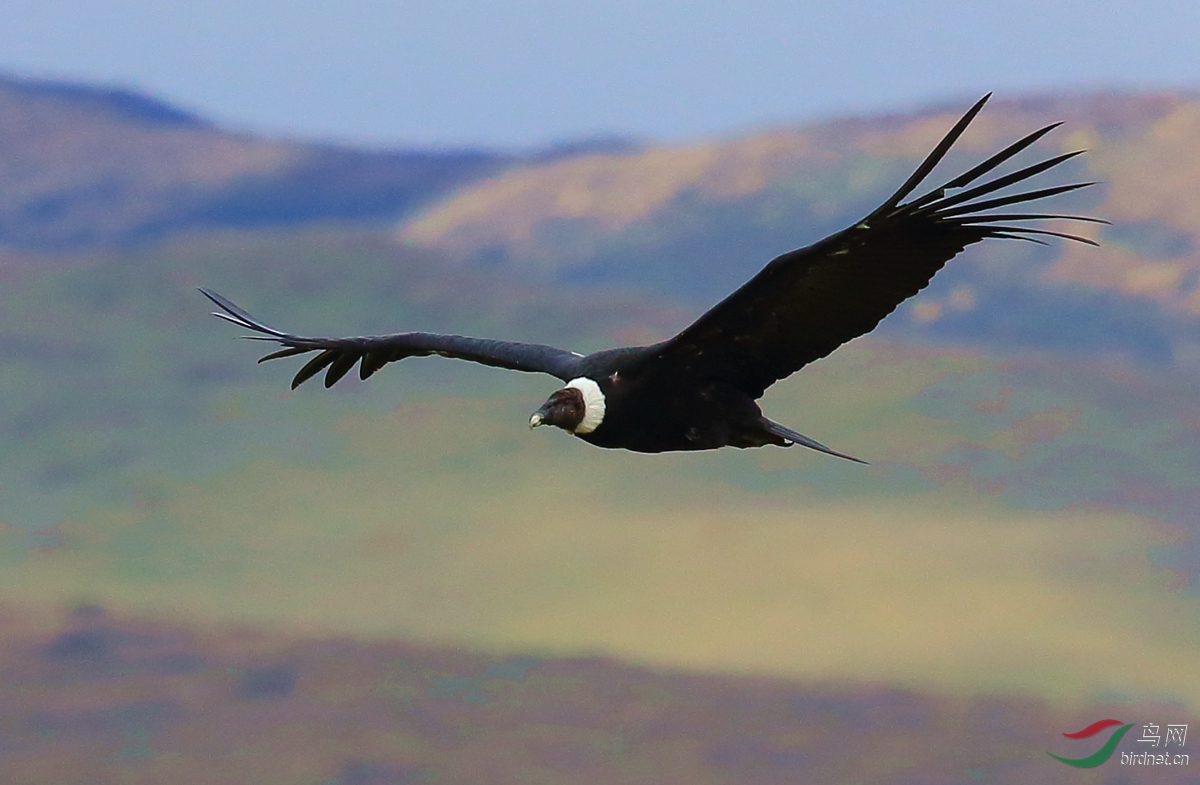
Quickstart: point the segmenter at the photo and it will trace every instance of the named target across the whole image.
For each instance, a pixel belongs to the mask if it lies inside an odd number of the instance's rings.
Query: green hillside
[[[615,292],[600,302],[581,293],[559,292],[451,265],[438,255],[400,247],[379,231],[316,228],[304,231],[206,235],[132,251],[64,257],[11,255],[0,297],[4,399],[0,420],[9,449],[0,451],[0,464],[9,480],[0,491],[0,515],[22,528],[53,523],[66,513],[65,500],[85,488],[84,495],[120,493],[124,473],[149,466],[186,473],[239,460],[246,445],[259,444],[265,432],[284,434],[294,427],[321,434],[339,412],[357,406],[383,408],[390,399],[378,385],[346,385],[327,396],[301,398],[313,405],[312,426],[275,411],[291,372],[283,365],[254,369],[255,350],[231,339],[239,333],[211,317],[197,285],[217,286],[269,318],[314,331],[382,332],[406,324],[479,334],[503,333],[530,340],[564,340],[587,350],[643,329],[662,333],[679,319],[643,298]],[[437,361],[405,368],[406,395],[438,391],[451,379],[474,384],[513,384],[504,377]],[[251,432],[229,422],[222,408],[250,406],[265,417]]]

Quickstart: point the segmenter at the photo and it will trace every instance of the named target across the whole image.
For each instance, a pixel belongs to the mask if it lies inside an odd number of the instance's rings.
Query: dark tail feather
[[[867,462],[842,453],[837,452],[814,440],[769,419],[763,418],[767,431],[774,435],[796,444],[837,457],[865,465],[869,465]]]

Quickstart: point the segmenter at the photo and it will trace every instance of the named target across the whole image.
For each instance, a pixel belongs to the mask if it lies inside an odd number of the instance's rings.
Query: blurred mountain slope
[[[706,306],[722,298],[778,254],[816,240],[859,219],[896,188],[967,107],[965,102],[909,114],[841,120],[735,138],[524,165],[478,182],[405,218],[397,233],[406,242],[557,281],[625,285]],[[1015,243],[985,243],[950,263],[925,292],[884,323],[883,333],[904,340],[937,340],[1009,350],[1046,349],[1077,354],[1105,354],[1200,367],[1200,220],[1192,206],[1200,202],[1200,100],[1186,94],[1065,94],[1026,99],[993,99],[926,185],[929,189],[1035,128],[1061,121],[1064,126],[1010,164],[1009,169],[1067,150],[1088,149],[1088,155],[1034,182],[1047,186],[1075,179],[1100,181],[1096,187],[1047,201],[1045,211],[1088,214],[1113,221],[1112,227],[1071,227],[1102,242],[1102,249],[1058,242],[1047,248]]]
[[[602,265],[613,248],[622,244],[654,246],[664,260],[678,258],[678,246],[699,234],[707,239],[737,231],[739,240],[755,240],[740,254],[725,258],[725,264],[753,272],[774,254],[817,239],[876,205],[881,193],[890,193],[932,148],[967,107],[965,103],[906,114],[836,120],[794,129],[778,129],[742,137],[584,156],[558,161],[527,163],[478,182],[432,204],[405,219],[398,232],[406,241],[463,255],[501,254],[518,266],[549,267],[571,275]],[[1101,176],[1104,187],[1078,199],[1117,222],[1156,218],[1182,232],[1200,231],[1200,222],[1188,219],[1187,197],[1196,190],[1193,168],[1200,142],[1193,131],[1200,120],[1200,100],[1173,94],[1065,94],[1038,99],[993,99],[924,187],[929,188],[1033,129],[1059,121],[1065,125],[1035,148],[1045,155],[1082,147],[1090,151],[1081,161],[1086,169],[1056,169],[1048,180],[1089,173]],[[726,253],[734,243],[717,241],[715,250]],[[1146,201],[1136,197],[1145,188],[1157,195]],[[713,259],[690,259],[705,270]],[[1055,198],[1055,212],[1070,196]]]
[[[0,77],[0,244],[25,248],[75,248],[131,242],[196,227],[289,224],[335,219],[392,219],[462,182],[505,168],[515,157],[479,151],[369,151],[231,133],[165,103],[125,90]]]

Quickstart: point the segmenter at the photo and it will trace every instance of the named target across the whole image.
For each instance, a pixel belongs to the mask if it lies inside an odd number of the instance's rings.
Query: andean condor
[[[1048,235],[1095,245],[1090,239],[1022,225],[1025,221],[1057,218],[1102,223],[1099,219],[1066,215],[990,212],[999,208],[1046,198],[1093,184],[1075,183],[980,199],[1059,165],[1083,151],[1061,154],[973,187],[967,187],[1047,134],[1057,123],[1031,133],[970,170],[923,195],[904,202],[945,155],[991,95],[979,100],[956,124],[901,187],[879,207],[857,223],[810,246],[784,253],[675,337],[653,345],[604,350],[585,356],[549,346],[418,332],[369,337],[309,338],[271,329],[214,291],[200,290],[222,310],[213,314],[260,334],[250,337],[284,346],[259,361],[318,352],[292,379],[293,389],[326,368],[325,387],[331,387],[358,363],[363,380],[391,361],[435,354],[513,370],[551,374],[565,382],[530,418],[529,426],[554,425],[598,447],[655,452],[797,444],[862,463],[765,417],[756,402],[771,385],[870,330],[901,303],[923,289],[939,269],[969,245],[988,238],[1036,239]]]

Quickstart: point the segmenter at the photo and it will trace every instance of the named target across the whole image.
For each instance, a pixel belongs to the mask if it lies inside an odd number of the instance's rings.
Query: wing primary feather
[[[295,389],[309,379],[329,365],[334,362],[338,354],[336,351],[328,349],[323,351],[303,366],[296,374],[291,384],[291,389]]]
[[[940,213],[943,209],[967,202],[973,199],[996,191],[1034,176],[1081,154],[1086,151],[1072,151],[1037,163],[962,192],[953,196],[938,200],[932,204],[914,211],[914,214],[918,214],[936,211]]]
[[[351,370],[356,362],[363,356],[359,353],[350,351],[345,351],[338,354],[334,361],[329,367],[323,384],[327,388],[331,387]]]
[[[389,352],[381,351],[368,351],[363,357],[360,366],[360,379],[365,380],[379,370],[391,360]]]
[[[1085,216],[1061,214],[1008,214],[991,214],[969,215],[965,217],[951,219],[947,222],[963,225],[983,224],[994,221],[1017,220],[1038,220],[1061,219],[1107,225],[1111,225],[1110,221],[1103,219]]]
[[[1032,228],[1000,225],[1002,226],[986,226],[989,232],[996,231],[1008,233],[1021,233],[1034,234],[1046,236],[1052,236],[1079,242],[1096,247],[1099,247],[1098,243],[1090,239],[1071,234],[1047,230]]]
[[[988,235],[989,237],[996,238],[1022,240],[1044,246],[1048,246],[1049,244],[1035,238],[1022,235],[999,231]]]
[[[242,328],[256,330],[257,328],[249,324],[242,319],[230,315],[225,313],[217,312],[212,312],[211,315],[232,323]]]
[[[899,189],[867,218],[868,223],[873,218],[889,213],[928,176],[958,139],[993,94],[988,93],[966,112]]]
[[[994,199],[944,210],[940,206],[936,206],[932,209],[938,217],[943,219],[1001,207],[1011,204],[1038,200],[1070,191],[1093,186],[1096,182],[1084,182],[1052,187],[1000,197]]]
[[[271,353],[259,359],[257,362],[262,363],[270,360],[288,357],[313,351],[313,349],[305,347],[290,347]]]
[[[906,204],[908,208],[918,208],[943,197],[947,190],[964,187],[1019,153],[1062,124],[1058,122],[1050,125],[1036,131],[1019,140],[990,158],[932,191]]]
[[[201,287],[199,291],[226,313],[214,312],[214,315],[243,327],[274,336],[285,338],[286,334],[269,327],[257,320],[248,313],[218,293]]]

